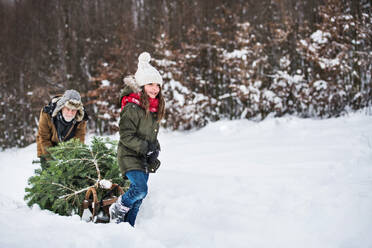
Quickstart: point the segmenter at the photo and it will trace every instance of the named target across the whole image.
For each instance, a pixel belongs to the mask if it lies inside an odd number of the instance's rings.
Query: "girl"
[[[118,198],[117,202],[111,205],[110,210],[110,218],[118,223],[123,222],[128,222],[134,227],[137,214],[142,201],[146,197],[148,190],[147,182],[150,172],[155,173],[161,162],[157,159],[160,150],[160,146],[157,137],[160,120],[164,117],[165,102],[161,92],[161,88],[163,81],[159,72],[149,63],[151,58],[149,53],[145,52],[139,55],[138,69],[134,77],[130,76],[124,79],[125,86],[120,96],[122,109],[120,116],[119,129],[120,138],[118,146],[118,163],[123,176],[130,180],[130,188],[126,193]]]

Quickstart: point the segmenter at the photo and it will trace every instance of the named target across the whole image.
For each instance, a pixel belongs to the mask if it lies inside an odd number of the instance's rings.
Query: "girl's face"
[[[151,98],[156,98],[156,97],[158,94],[160,90],[160,89],[159,85],[155,83],[150,83],[152,84],[147,84],[144,86],[144,90],[147,95]]]

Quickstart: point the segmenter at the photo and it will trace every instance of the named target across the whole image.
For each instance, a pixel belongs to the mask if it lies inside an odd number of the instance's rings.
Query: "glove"
[[[149,156],[153,153],[157,151],[157,147],[156,147],[155,143],[152,143],[148,142],[148,150],[146,154],[148,156]]]
[[[155,163],[155,162],[159,155],[159,150],[157,150],[155,151],[149,155],[147,157],[147,163],[150,165],[154,163]]]
[[[157,149],[156,145],[153,143],[148,143],[148,151],[146,155],[146,159],[148,164],[153,164],[159,155],[159,149]]]

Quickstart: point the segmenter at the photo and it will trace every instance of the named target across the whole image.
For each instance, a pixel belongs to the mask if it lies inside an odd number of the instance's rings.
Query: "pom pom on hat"
[[[140,61],[138,62],[145,63],[149,63],[151,59],[151,57],[149,53],[148,52],[144,52],[140,54],[138,60]]]
[[[163,81],[161,76],[159,72],[149,63],[151,59],[151,57],[149,53],[148,52],[144,52],[139,55],[138,60],[138,68],[136,73],[135,74],[135,78],[136,82],[140,87],[145,85],[147,84],[156,83],[162,86]]]

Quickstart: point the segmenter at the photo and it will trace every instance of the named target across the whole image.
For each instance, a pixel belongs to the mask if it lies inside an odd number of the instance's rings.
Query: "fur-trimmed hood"
[[[142,90],[140,86],[138,85],[134,76],[133,75],[129,75],[131,76],[128,76],[123,79],[124,85],[124,87],[122,91],[121,89],[120,98],[120,104],[121,102],[121,101],[124,96],[128,96],[131,93],[137,93],[141,91]]]

